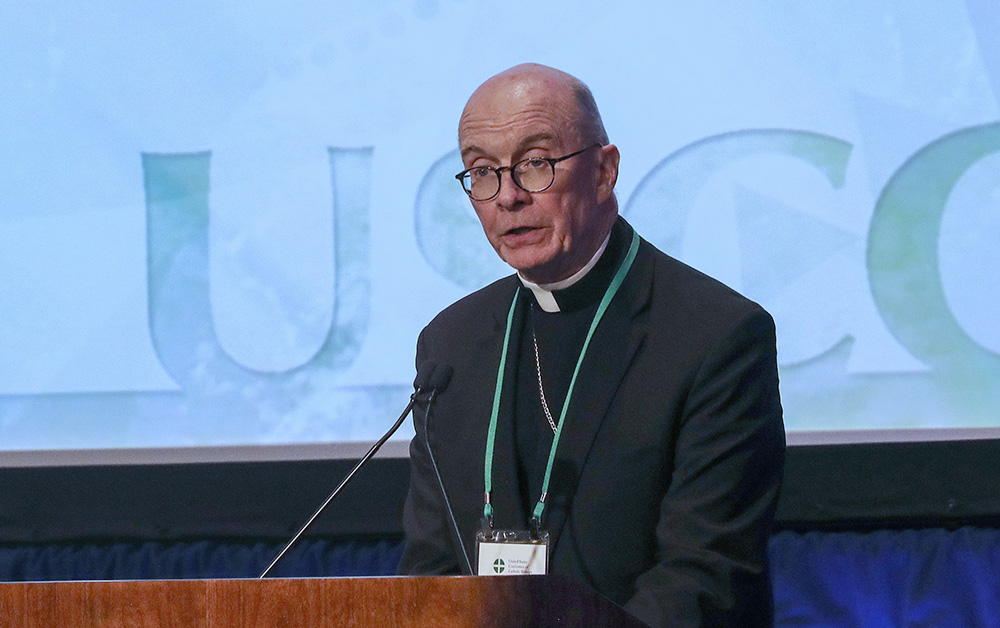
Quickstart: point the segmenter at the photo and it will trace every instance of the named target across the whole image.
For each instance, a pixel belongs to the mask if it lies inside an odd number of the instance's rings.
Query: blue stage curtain
[[[952,531],[937,529],[851,533],[780,533],[772,538],[770,549],[776,605],[776,625],[782,628],[819,628],[842,627],[889,628],[1000,628],[1000,530],[967,527]]]
[[[205,541],[165,543],[154,542],[140,543],[27,545],[0,547],[0,580],[11,581],[157,579],[222,578],[251,578],[259,576],[283,546],[267,543]],[[403,548],[399,540],[345,541],[306,540],[291,550],[273,570],[271,577],[363,576],[394,575]]]
[[[859,533],[837,532],[779,533],[772,538],[770,546],[778,628],[1000,628],[1000,530],[969,528],[952,531],[937,529]],[[280,549],[280,544],[204,541],[170,543],[123,543],[0,547],[0,580],[15,581],[94,579],[244,578],[257,576]],[[284,558],[273,574],[284,577],[394,575],[403,546],[398,539],[340,541],[306,540]]]

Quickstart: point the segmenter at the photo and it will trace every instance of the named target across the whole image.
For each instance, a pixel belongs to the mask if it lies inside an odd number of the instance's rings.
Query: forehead
[[[492,153],[516,148],[520,142],[528,141],[549,143],[555,146],[571,144],[576,138],[578,110],[572,90],[565,85],[532,77],[516,77],[487,82],[474,93],[462,114],[459,124],[459,144],[464,155],[470,152]]]

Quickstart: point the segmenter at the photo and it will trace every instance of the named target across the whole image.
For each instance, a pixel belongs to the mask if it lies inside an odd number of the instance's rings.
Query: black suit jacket
[[[654,626],[771,626],[773,613],[766,550],[783,468],[784,438],[779,398],[773,320],[763,309],[725,286],[642,242],[635,262],[596,331],[581,369],[554,464],[543,528],[551,532],[550,572],[573,576]],[[426,360],[454,366],[454,378],[430,409],[420,405],[415,416],[416,436],[411,444],[411,483],[404,510],[405,547],[400,572],[415,574],[468,573],[465,556],[475,564],[475,536],[483,511],[485,444],[508,308],[521,282],[513,275],[485,287],[442,311],[419,335],[416,363]],[[503,403],[497,434],[492,497],[498,528],[526,529],[517,480],[510,403]],[[515,392],[517,355],[508,358],[503,398],[509,401]],[[425,445],[427,435],[455,520],[449,518]],[[525,309],[515,311],[515,336]],[[511,337],[511,351],[520,345],[519,338]]]

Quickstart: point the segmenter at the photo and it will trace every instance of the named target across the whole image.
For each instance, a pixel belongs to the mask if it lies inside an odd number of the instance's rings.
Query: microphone
[[[428,400],[428,405],[432,402],[438,393],[443,392],[449,383],[454,371],[452,365],[445,365],[435,364],[433,371],[430,376],[426,388],[431,391]]]
[[[263,579],[297,541],[360,469],[398,429],[410,412],[420,396],[429,392],[428,403],[432,401],[435,395],[444,390],[450,380],[453,370],[451,366],[442,366],[428,360],[419,365],[414,382],[414,391],[410,396],[410,400],[393,426],[374,444],[345,478],[283,548],[263,572],[257,578]]]
[[[449,365],[437,365],[429,381],[429,387],[431,387],[431,393],[428,400],[423,422],[424,442],[432,468],[442,496],[449,520],[462,553],[462,557],[470,575],[475,575],[468,554],[466,550],[446,491],[430,445],[429,436],[429,419],[433,402],[437,394],[445,389],[453,374],[454,368]]]

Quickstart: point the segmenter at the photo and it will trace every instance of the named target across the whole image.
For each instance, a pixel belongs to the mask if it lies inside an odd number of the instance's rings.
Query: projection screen
[[[452,301],[510,272],[491,250],[454,175],[462,169],[456,148],[456,122],[468,95],[486,77],[519,62],[536,61],[567,70],[590,84],[622,161],[617,191],[622,213],[649,242],[762,303],[777,320],[782,399],[790,443],[994,437],[1000,434],[1000,106],[1000,6],[993,0],[801,2],[791,1],[485,3],[454,0],[342,2],[177,2],[161,4],[98,0],[81,5],[36,0],[3,9],[0,31],[0,437],[0,466],[64,460],[59,454],[125,451],[143,460],[230,448],[242,455],[290,455],[312,448],[373,441],[387,429],[410,394],[415,340],[423,325]],[[400,453],[413,430],[405,427],[394,441]]]

